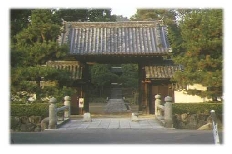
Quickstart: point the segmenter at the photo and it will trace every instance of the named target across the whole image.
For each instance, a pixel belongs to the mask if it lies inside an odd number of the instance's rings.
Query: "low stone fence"
[[[173,113],[172,102],[172,97],[169,96],[165,97],[165,104],[163,105],[161,105],[161,97],[160,95],[156,95],[155,98],[155,114],[156,118],[160,121],[162,125],[168,128],[185,129],[202,129],[200,130],[207,129],[212,129],[212,118],[209,112],[207,115],[206,113],[198,113],[194,114],[186,113],[179,114]],[[218,128],[221,129],[222,127],[222,116],[224,115],[217,115],[217,113],[216,112],[217,118]]]
[[[70,102],[71,98],[69,96],[65,96],[64,99],[64,106],[57,108],[56,104],[56,100],[55,98],[51,98],[49,102],[50,103],[49,108],[49,117],[44,118],[43,116],[11,116],[10,123],[10,128],[12,132],[39,132],[44,130],[45,129],[55,129],[61,125],[66,122],[70,119]]]
[[[23,116],[11,116],[11,131],[16,132],[40,132],[41,130],[41,125],[42,117],[40,116],[29,116],[31,117]]]
[[[49,104],[50,102],[49,109],[49,117],[45,119],[41,123],[42,126],[44,122],[45,123],[48,123],[48,129],[55,129],[65,122],[69,120],[70,120],[70,102],[71,98],[69,96],[65,96],[64,98],[65,102],[64,100],[64,106],[63,106],[59,108],[56,107],[56,101],[58,101],[54,97],[50,99]],[[61,119],[58,119],[57,113],[59,112],[63,112],[63,115]]]
[[[210,114],[199,113],[195,114],[184,113],[182,114],[174,114],[173,117],[173,127],[177,129],[195,129],[208,130],[212,129],[212,118]],[[219,130],[220,129],[222,129],[222,117],[221,115],[217,115],[217,121]]]
[[[172,97],[169,96],[165,97],[165,102],[167,102],[163,105],[161,105],[161,97],[160,95],[156,95],[155,98],[156,98],[155,103],[155,115],[157,119],[161,122],[162,122],[163,125],[168,128],[172,128],[173,127],[172,114]]]

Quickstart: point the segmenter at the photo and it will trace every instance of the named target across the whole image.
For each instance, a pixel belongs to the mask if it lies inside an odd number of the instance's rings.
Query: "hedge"
[[[194,114],[201,113],[210,114],[211,109],[212,110],[215,110],[215,113],[219,115],[222,115],[223,113],[223,103],[174,103],[173,106],[173,115],[176,114],[181,114],[185,113]]]
[[[32,104],[11,104],[10,109],[10,115],[13,116],[37,116],[48,117],[49,115],[49,103],[34,103]],[[57,103],[57,107],[59,107],[63,105],[62,103]]]

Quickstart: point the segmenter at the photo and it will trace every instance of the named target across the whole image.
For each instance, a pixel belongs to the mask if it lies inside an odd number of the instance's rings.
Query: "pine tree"
[[[200,84],[207,87],[207,91],[192,90],[188,90],[188,94],[198,95],[202,97],[213,97],[213,98],[222,96],[222,82],[223,74],[222,76],[223,67],[223,49],[222,44],[223,40],[222,29],[222,20],[223,14],[222,10],[218,9],[200,9],[196,10],[192,10],[185,13],[177,28],[170,28],[169,36],[172,44],[173,52],[172,59],[178,64],[182,65],[184,69],[183,71],[176,72],[174,76],[174,80],[179,84],[183,85],[187,85]]]
[[[41,65],[45,65],[48,60],[53,60],[61,58],[65,56],[68,50],[67,46],[60,46],[56,41],[60,33],[61,22],[57,22],[57,17],[53,14],[52,10],[46,9],[38,9],[36,10],[31,10],[31,14],[28,18],[29,22],[26,26],[14,36],[15,41],[11,42],[11,93],[16,93],[17,91],[21,91],[36,92],[38,95],[41,91],[40,86],[40,81],[42,77],[47,80],[58,80],[60,84],[64,81],[65,77],[67,82],[70,77],[64,75],[69,73],[68,72],[58,71],[54,69],[41,66]],[[36,85],[32,82],[27,81],[36,81]]]

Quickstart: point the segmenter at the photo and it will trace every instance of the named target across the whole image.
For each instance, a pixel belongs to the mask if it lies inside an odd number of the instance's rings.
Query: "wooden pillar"
[[[144,96],[143,101],[143,105],[145,108],[144,107],[144,111],[147,115],[149,112],[148,99],[147,95],[148,97],[148,85],[144,80],[144,93],[143,98]]]
[[[139,62],[138,67],[138,99],[139,111],[142,111],[142,66]]]
[[[155,112],[155,95],[152,94],[152,86],[150,82],[148,85],[148,98],[149,110],[149,114],[154,114]]]
[[[89,94],[88,96],[89,89],[90,79],[89,68],[88,64],[84,63],[84,66],[82,70],[83,71],[82,78],[85,84],[82,86],[82,96],[84,99],[84,105],[83,112],[86,113],[84,112],[89,112]]]
[[[138,83],[139,81],[138,85],[139,97],[138,95],[139,111],[145,111],[147,114],[147,110],[149,109],[147,105],[147,86],[145,82],[145,72],[144,65],[142,64],[138,64],[138,74],[139,78]]]

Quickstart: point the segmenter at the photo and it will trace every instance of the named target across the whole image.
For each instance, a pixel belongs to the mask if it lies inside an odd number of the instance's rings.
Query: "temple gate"
[[[133,21],[128,22],[64,22],[64,33],[62,33],[58,40],[60,44],[68,44],[70,48],[69,52],[69,56],[72,61],[68,61],[62,62],[62,67],[67,63],[76,78],[76,84],[74,85],[77,91],[76,95],[72,97],[72,101],[71,114],[79,113],[77,110],[78,106],[75,106],[76,101],[76,97],[83,97],[85,101],[84,112],[89,112],[88,90],[90,82],[90,77],[88,69],[90,64],[98,63],[107,64],[114,64],[131,63],[138,64],[138,73],[139,77],[138,82],[138,87],[139,94],[138,98],[139,106],[138,111],[142,111],[148,114],[154,114],[154,97],[157,93],[164,97],[168,95],[174,98],[172,82],[170,80],[172,77],[174,72],[181,68],[178,66],[174,65],[172,61],[168,56],[171,51],[167,36],[167,27],[161,24],[157,21]],[[47,65],[59,68],[61,67],[59,62],[48,62]]]

